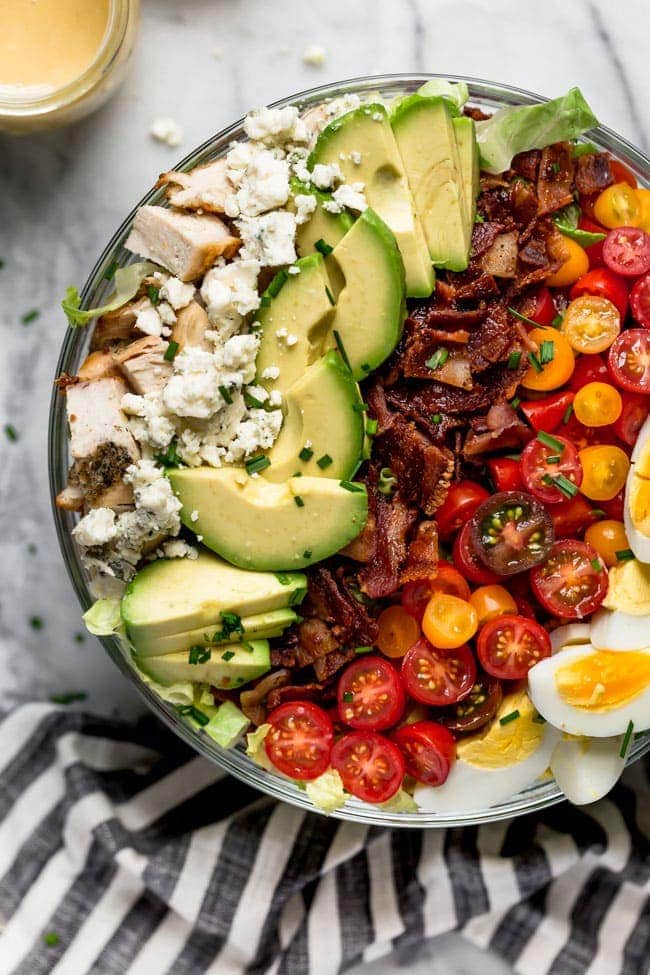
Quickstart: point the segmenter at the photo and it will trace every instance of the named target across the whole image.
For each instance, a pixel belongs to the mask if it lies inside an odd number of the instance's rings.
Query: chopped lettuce
[[[553,220],[559,230],[563,235],[572,239],[584,247],[590,246],[605,239],[606,234],[598,232],[592,232],[583,230],[578,227],[578,223],[581,215],[581,209],[577,203],[572,203],[553,214]]]
[[[444,98],[448,103],[451,110],[454,115],[458,115],[469,97],[469,93],[467,84],[463,82],[451,82],[445,79],[437,78],[425,82],[418,90],[419,95],[427,97],[435,96]]]
[[[247,743],[246,754],[258,764],[269,771],[275,771],[266,753],[264,746],[264,741],[271,728],[270,724],[264,723],[255,730],[247,735]]]
[[[93,309],[81,310],[81,300],[78,290],[73,286],[68,287],[65,297],[61,305],[68,319],[69,324],[73,327],[85,325],[89,321],[100,315],[117,310],[133,298],[137,293],[143,280],[157,269],[156,265],[149,262],[139,262],[117,270],[114,277],[115,285],[115,290],[105,305]]]
[[[391,799],[386,802],[380,804],[380,808],[387,811],[396,813],[403,812],[418,812],[418,807],[412,796],[402,787]]]
[[[555,142],[573,139],[597,125],[598,121],[578,87],[563,96],[539,105],[510,107],[499,110],[490,119],[476,123],[476,135],[481,157],[482,168],[490,173],[500,173],[507,169],[516,154],[535,148],[542,148]]]
[[[115,634],[122,626],[120,607],[120,600],[107,598],[97,599],[93,604],[82,616],[86,629],[92,634],[98,636],[106,636]]]
[[[237,740],[249,724],[249,721],[240,709],[232,702],[226,701],[219,706],[204,729],[207,734],[218,744],[225,748],[230,748]]]
[[[338,771],[331,767],[316,779],[305,782],[305,792],[314,805],[326,813],[330,813],[344,805],[347,796],[344,790],[342,781]]]

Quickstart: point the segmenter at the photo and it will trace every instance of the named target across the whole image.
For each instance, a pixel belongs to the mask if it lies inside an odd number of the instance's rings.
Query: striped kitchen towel
[[[608,799],[580,810],[563,803],[535,815],[479,827],[423,831],[368,828],[310,814],[259,795],[193,753],[151,717],[134,726],[33,703],[14,711],[0,723],[0,971],[28,975],[55,972],[59,975],[180,975],[254,973],[258,975],[331,975],[396,948],[402,960],[425,938],[455,929],[480,946],[489,946],[524,975],[642,975],[650,957],[648,768],[636,763]]]

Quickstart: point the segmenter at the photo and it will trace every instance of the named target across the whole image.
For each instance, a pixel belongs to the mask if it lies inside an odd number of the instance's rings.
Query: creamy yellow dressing
[[[102,42],[108,23],[110,0],[0,0],[0,86],[36,88],[40,91],[58,89],[77,79],[93,62]]]

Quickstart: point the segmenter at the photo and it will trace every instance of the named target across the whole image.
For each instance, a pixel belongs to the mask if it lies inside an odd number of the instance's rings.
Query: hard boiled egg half
[[[650,417],[648,417],[641,428],[633,451],[626,486],[624,510],[624,523],[630,547],[637,559],[645,563],[650,563]]]
[[[413,798],[422,810],[438,812],[474,811],[504,801],[531,784],[547,770],[554,747],[558,741],[558,732],[548,724],[541,721],[525,689],[521,689],[504,696],[498,711],[491,723],[475,734],[459,739],[457,743],[456,761],[445,783],[437,787],[417,784]]]
[[[553,750],[550,762],[550,766],[557,783],[564,793],[567,799],[576,805],[588,804],[601,798],[608,793],[618,780],[625,766],[625,757],[629,743],[624,747],[624,735],[611,738],[589,738],[564,735]]]

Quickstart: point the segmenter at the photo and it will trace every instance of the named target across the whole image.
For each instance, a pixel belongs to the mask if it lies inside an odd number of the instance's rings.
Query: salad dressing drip
[[[39,95],[62,88],[82,75],[94,60],[102,44],[109,18],[110,0],[0,0],[0,89],[32,89]]]

